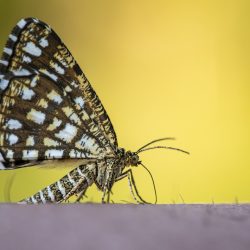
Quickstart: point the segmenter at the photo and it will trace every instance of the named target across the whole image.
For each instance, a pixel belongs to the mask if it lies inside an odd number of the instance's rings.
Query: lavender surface
[[[35,205],[0,204],[0,249],[5,250],[53,249],[57,250],[104,249],[137,249],[210,250],[250,250],[250,205],[105,205],[89,204]]]

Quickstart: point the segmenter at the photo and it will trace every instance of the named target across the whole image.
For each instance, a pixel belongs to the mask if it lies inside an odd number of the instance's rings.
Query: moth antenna
[[[156,188],[155,184],[154,179],[151,173],[147,167],[141,163],[139,164],[142,165],[142,166],[149,174],[151,178],[153,185],[155,196],[155,200],[154,204],[157,204],[157,195]]]
[[[166,149],[174,150],[179,151],[186,154],[190,154],[190,153],[184,150],[177,148],[172,147],[160,146],[156,146],[154,147],[146,148],[141,150],[138,152],[136,153],[138,154],[145,151],[155,149],[161,148]]]
[[[154,143],[165,140],[175,140],[175,138],[171,137],[165,137],[167,138],[162,138],[156,139],[146,144],[140,148],[138,149],[136,153],[137,153],[148,146]]]

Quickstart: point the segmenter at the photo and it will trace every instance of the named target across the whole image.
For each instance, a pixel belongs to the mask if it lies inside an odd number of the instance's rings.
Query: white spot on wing
[[[42,98],[42,99],[39,100],[37,104],[37,105],[41,107],[46,108],[48,107],[48,103],[47,100],[46,100]]]
[[[57,103],[58,104],[60,104],[62,101],[62,99],[60,95],[54,90],[53,90],[47,95],[48,99],[49,99]]]
[[[45,146],[49,146],[47,147],[54,146],[59,146],[59,143],[56,141],[50,138],[46,137],[45,137],[43,142]]]
[[[23,58],[23,62],[31,63],[30,62],[32,61],[30,57],[29,56],[25,56],[24,54]]]
[[[4,90],[8,87],[9,81],[5,79],[1,79],[0,82],[0,89],[3,90]]]
[[[9,119],[6,125],[8,127],[6,128],[13,129],[19,129],[23,126],[22,125],[18,120],[14,119]]]
[[[18,140],[18,137],[16,135],[12,134],[11,133],[8,137],[9,143],[11,145],[16,144]]]
[[[17,24],[18,27],[22,29],[26,24],[27,22],[23,19],[21,19]]]
[[[71,107],[67,106],[65,107],[62,108],[62,109],[65,114],[68,118],[70,116],[74,113],[74,111]]]
[[[81,139],[75,143],[75,146],[79,149],[86,149],[86,148],[90,150],[93,154],[97,154],[101,153],[100,150],[99,146],[98,145],[94,139],[86,135],[83,135]]]
[[[45,119],[45,114],[40,111],[38,111],[32,108],[30,112],[27,115],[27,119],[31,120],[38,124],[43,124],[43,123]]]
[[[69,84],[71,84],[71,86],[76,87],[74,88],[78,87],[78,86],[75,81],[73,81]]]
[[[32,18],[32,20],[36,23],[38,23],[40,21],[36,18]]]
[[[60,74],[64,74],[65,72],[65,70],[59,65],[55,62],[51,61],[50,64],[50,66],[54,69],[55,69],[56,72]]]
[[[64,150],[49,149],[51,150],[46,150],[45,155],[45,157],[52,159],[57,158],[62,158]]]
[[[35,95],[34,91],[26,87],[23,87],[22,94],[22,99],[25,100],[31,100],[31,98]]]
[[[39,70],[50,78],[55,81],[57,81],[58,77],[52,73],[49,72],[45,69],[41,69]]]
[[[13,159],[14,154],[13,150],[7,150],[6,157],[8,159]]]
[[[70,120],[74,121],[76,124],[80,126],[81,125],[81,121],[79,117],[78,117],[76,113],[74,113],[69,116]]]
[[[77,128],[74,126],[68,123],[67,123],[64,129],[60,130],[59,133],[55,134],[56,137],[59,138],[68,143],[72,141],[72,139],[76,136],[77,132]]]
[[[67,107],[63,107],[62,109],[66,116],[70,118],[69,119],[73,121],[80,126],[81,125],[81,121],[79,117],[78,116],[71,107],[65,106]]]
[[[46,38],[45,40],[44,36],[43,38],[41,38],[39,42],[40,46],[44,48],[48,46],[48,42]]]
[[[66,86],[65,91],[67,92],[71,92],[73,90],[68,86]]]
[[[4,50],[5,53],[9,55],[12,55],[12,49],[8,48],[5,47]]]
[[[2,60],[0,60],[0,63],[6,66],[8,65],[8,61]]]
[[[35,87],[37,84],[37,80],[40,78],[37,76],[35,76],[32,80],[30,84],[31,87]]]
[[[36,160],[38,157],[38,150],[23,150],[23,152],[22,150],[23,154],[22,158],[24,160]]]
[[[75,103],[81,107],[82,109],[84,105],[84,101],[82,97],[78,97],[74,99]]]
[[[26,146],[34,146],[35,144],[34,140],[34,136],[28,136],[28,138],[26,140]]]
[[[36,46],[33,42],[28,42],[24,48],[23,49],[24,51],[34,56],[41,56],[42,52],[40,48]]]
[[[17,37],[15,35],[11,34],[10,33],[9,37],[12,41],[16,42],[17,41]]]
[[[31,72],[25,69],[20,69],[22,70],[14,71],[13,70],[13,74],[16,76],[26,76],[31,75]]]
[[[48,126],[47,130],[51,131],[55,129],[61,125],[62,121],[55,117],[53,119],[53,123]]]

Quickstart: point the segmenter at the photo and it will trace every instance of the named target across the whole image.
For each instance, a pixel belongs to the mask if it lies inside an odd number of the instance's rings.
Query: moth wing
[[[34,18],[27,18],[19,21],[10,35],[0,61],[0,122],[1,126],[0,143],[0,168],[13,168],[27,164],[27,161],[40,161],[48,159],[87,158],[98,158],[114,154],[117,148],[117,139],[112,125],[106,112],[94,90],[69,51],[57,35],[48,25]]]

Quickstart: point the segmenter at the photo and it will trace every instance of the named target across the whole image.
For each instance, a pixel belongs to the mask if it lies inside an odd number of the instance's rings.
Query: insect
[[[118,146],[117,138],[110,120],[102,104],[86,77],[69,51],[55,32],[45,23],[35,18],[26,18],[19,21],[9,36],[0,61],[0,169],[4,170],[48,164],[53,161],[62,166],[69,160],[75,168],[58,181],[46,187],[35,194],[21,201],[23,203],[29,203],[33,204],[53,202],[58,203],[66,201],[73,195],[77,196],[76,201],[80,201],[88,187],[94,183],[103,192],[102,203],[109,202],[111,189],[114,183],[124,178],[128,178],[130,189],[133,197],[139,203],[147,203],[139,194],[135,184],[132,170],[129,166],[136,167],[140,165],[147,169],[139,159],[139,153],[155,148],[165,148],[178,150],[186,153],[188,152],[175,148],[161,146],[149,147],[153,143],[172,138],[166,138],[155,140],[142,147],[136,152],[126,151]]]

